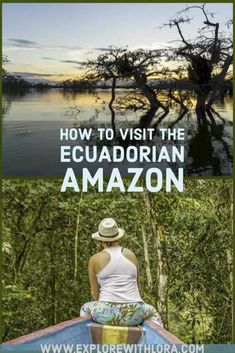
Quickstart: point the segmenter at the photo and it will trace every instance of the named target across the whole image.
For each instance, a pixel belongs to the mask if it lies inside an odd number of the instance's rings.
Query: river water
[[[19,95],[3,95],[3,176],[63,176],[65,168],[60,162],[60,152],[59,129],[67,127],[91,127],[95,129],[99,127],[119,129],[123,128],[138,127],[143,119],[144,111],[115,111],[115,119],[111,120],[111,113],[108,107],[110,91],[102,90],[95,94],[84,93],[76,94],[62,92],[58,89],[50,89],[46,91],[32,91]],[[221,175],[228,176],[232,175],[232,150],[233,138],[232,131],[233,105],[231,96],[225,96],[225,98],[214,106],[213,119],[209,118],[206,124],[200,126],[193,108],[179,119],[179,108],[171,107],[168,115],[161,119],[162,112],[159,112],[151,122],[146,123],[146,127],[155,127],[156,135],[151,144],[159,146],[159,137],[158,132],[160,128],[184,128],[186,137],[185,142],[185,154],[184,171],[185,175],[204,176],[217,176]],[[94,135],[89,144],[103,145]],[[117,97],[125,96],[128,92],[120,89],[117,93]],[[108,162],[104,167],[110,168],[114,166]]]

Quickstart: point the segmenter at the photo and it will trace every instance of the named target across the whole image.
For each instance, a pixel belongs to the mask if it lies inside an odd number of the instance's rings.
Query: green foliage
[[[61,180],[3,180],[3,301],[4,341],[77,316],[81,305],[90,299],[87,266],[89,257],[100,249],[100,244],[91,240],[91,233],[96,230],[101,219],[108,216],[116,219],[119,225],[127,231],[122,244],[136,252],[140,266],[142,296],[145,301],[156,306],[158,301],[157,288],[157,260],[156,243],[151,230],[151,221],[142,193],[121,193],[117,191],[110,193],[98,193],[95,188],[82,195],[71,191],[60,193]],[[169,330],[186,342],[223,343],[231,341],[232,262],[231,227],[231,182],[227,180],[185,180],[185,193],[172,192],[167,194],[163,191],[156,194],[149,194],[156,223],[161,226],[163,234],[161,242],[163,252],[168,264],[167,270],[168,282],[167,298]],[[150,267],[153,283],[152,287],[148,286],[143,248],[142,225],[144,225],[147,237]]]

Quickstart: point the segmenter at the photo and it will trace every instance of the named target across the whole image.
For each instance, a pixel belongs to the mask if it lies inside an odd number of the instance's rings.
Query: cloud
[[[84,48],[77,46],[57,46],[57,48],[62,49],[77,50],[83,50]]]
[[[55,58],[47,57],[42,57],[43,60],[51,60],[56,61],[56,59]]]
[[[30,49],[28,48],[35,49],[39,49],[42,47],[39,44],[33,41],[31,41],[24,39],[20,39],[12,38],[7,40],[12,44],[13,44],[14,47],[21,48],[25,48]]]
[[[48,77],[61,76],[61,77],[66,75],[62,74],[53,74],[41,73],[37,73],[33,72],[35,73],[23,72],[13,72],[14,76],[15,75],[23,76],[24,78],[29,77],[27,78],[40,77]]]
[[[11,48],[16,50],[16,49],[20,50],[33,49],[38,49],[57,50],[73,50],[71,51],[78,50],[82,50],[84,49],[78,46],[71,46],[57,45],[53,46],[41,44],[37,43],[37,42],[25,39],[11,38],[9,40],[8,38],[6,45]]]
[[[54,85],[54,84],[63,80],[67,78],[68,77],[64,74],[45,73],[41,73],[33,72],[32,73],[28,72],[21,72],[17,71],[19,72],[12,72],[13,74],[21,77],[27,81],[33,83],[40,83],[40,82],[52,84]]]
[[[102,47],[98,48],[94,48],[93,50],[98,51],[107,51],[107,52],[112,50],[112,47]]]
[[[22,39],[9,39],[9,41],[13,42],[20,45],[33,45],[37,44],[36,42]]]
[[[69,60],[60,60],[60,62],[65,63],[77,64],[81,65],[85,63],[81,61]]]
[[[173,47],[173,45],[169,42],[165,42],[157,41],[159,42],[154,42],[150,44],[146,45],[147,44],[142,44],[128,48],[132,51],[140,49],[140,48],[146,50],[152,50],[165,49],[171,46]]]
[[[9,49],[14,50],[40,50],[38,49],[45,50],[67,50],[71,51],[71,54],[81,55],[82,53],[86,55],[91,55],[98,51],[99,52],[107,52],[111,51],[114,47],[110,46],[106,47],[88,48],[84,48],[79,46],[59,45],[50,46],[26,39],[12,38],[11,38],[7,40],[5,44]],[[80,64],[78,61],[74,60],[61,60],[61,62],[74,64]],[[42,57],[42,59],[47,60],[58,60],[53,58],[45,56],[46,57]]]

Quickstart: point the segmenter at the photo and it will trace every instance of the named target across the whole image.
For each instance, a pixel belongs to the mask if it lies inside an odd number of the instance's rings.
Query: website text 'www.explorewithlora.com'
[[[167,344],[149,345],[143,345],[139,344],[133,345],[125,345],[105,344],[101,345],[89,344],[86,345],[82,344],[40,344],[41,353],[204,353],[204,345],[197,345],[192,344],[188,345],[171,345]]]

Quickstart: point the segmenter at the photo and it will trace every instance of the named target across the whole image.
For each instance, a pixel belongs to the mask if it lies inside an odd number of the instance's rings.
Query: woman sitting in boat
[[[97,253],[90,258],[88,267],[91,292],[92,297],[95,301],[88,302],[83,305],[80,312],[80,316],[91,316],[94,321],[103,324],[121,326],[133,326],[141,324],[146,318],[162,326],[160,315],[153,306],[145,303],[142,299],[140,293],[140,288],[138,262],[135,255],[131,250],[124,248],[119,245],[119,241],[124,235],[124,230],[118,227],[116,222],[111,218],[105,218],[99,223],[98,232],[92,234],[92,238],[101,242],[103,249],[101,252]]]

